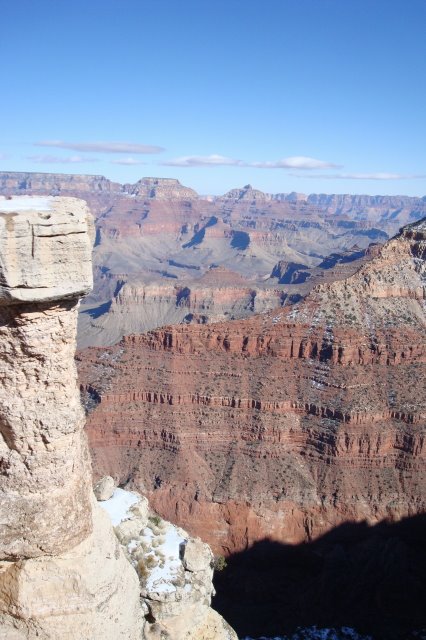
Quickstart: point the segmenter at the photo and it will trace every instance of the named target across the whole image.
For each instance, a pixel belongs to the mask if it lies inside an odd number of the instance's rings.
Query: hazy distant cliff
[[[143,178],[134,184],[119,185],[101,176],[4,172],[0,176],[0,194],[74,195],[87,201],[95,217],[96,237],[94,256],[95,290],[84,303],[79,326],[80,345],[110,344],[130,331],[138,332],[173,322],[206,322],[245,317],[258,311],[271,309],[306,294],[312,286],[309,270],[330,263],[327,259],[330,254],[342,254],[366,251],[370,243],[383,243],[402,226],[426,215],[426,199],[401,196],[377,196],[281,194],[265,194],[249,185],[230,191],[222,196],[203,199],[193,190],[170,178]],[[151,296],[152,291],[172,291],[176,284],[180,291],[191,291],[186,313],[180,295]],[[281,275],[278,282],[274,268],[281,263],[298,272],[293,277]],[[210,277],[216,268],[221,268],[224,279]],[[141,290],[146,304],[141,304]]]

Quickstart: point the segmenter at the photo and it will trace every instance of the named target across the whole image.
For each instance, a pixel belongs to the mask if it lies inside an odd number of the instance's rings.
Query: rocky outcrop
[[[18,197],[0,201],[0,609],[0,638],[7,640],[57,639],[78,640],[142,640],[166,638],[170,640],[236,640],[235,634],[218,615],[209,608],[212,592],[211,553],[206,544],[185,537],[181,539],[188,545],[188,558],[179,557],[179,544],[174,537],[166,548],[182,566],[179,574],[180,590],[171,580],[152,585],[157,597],[139,579],[142,565],[149,562],[149,549],[158,553],[161,549],[160,537],[145,547],[142,535],[147,521],[146,499],[134,497],[133,519],[127,518],[126,508],[118,522],[114,496],[119,492],[112,477],[102,479],[95,487],[95,493],[104,506],[103,511],[94,500],[87,442],[83,432],[84,416],[76,384],[75,351],[78,301],[92,286],[91,261],[91,219],[86,205],[77,199]],[[118,524],[115,535],[105,511],[109,508],[113,526]]]
[[[83,540],[91,531],[90,508],[91,485],[87,450],[82,434],[84,418],[75,389],[76,375],[73,360],[78,298],[89,291],[92,285],[89,228],[89,214],[83,202],[70,199],[58,200],[50,198],[36,200],[37,210],[31,210],[31,197],[0,202],[0,240],[1,264],[0,268],[1,360],[1,413],[0,422],[2,465],[0,497],[0,517],[3,524],[0,553],[2,558],[36,557],[66,551]]]
[[[305,282],[310,276],[309,268],[305,265],[296,263],[288,262],[281,260],[274,267],[271,273],[271,278],[278,278],[278,284],[296,284]]]
[[[149,510],[147,500],[136,493],[116,489],[111,498],[101,504],[104,510],[109,514],[117,536],[126,555],[138,574],[141,586],[142,604],[147,622],[144,628],[144,637],[148,640],[161,640],[165,638],[180,640],[237,640],[235,633],[217,613],[210,608],[211,598],[214,593],[212,582],[214,559],[210,548],[199,539],[190,537],[186,531],[167,522]]]
[[[2,199],[0,206],[0,238],[2,245],[2,263],[0,267],[0,299],[3,305],[39,301],[50,302],[88,294],[92,287],[92,275],[91,256],[87,249],[89,240],[88,235],[94,236],[93,222],[88,219],[87,206],[81,201],[71,198],[54,199],[50,197],[42,198],[24,197],[7,200]]]
[[[113,495],[116,488],[114,480],[111,476],[105,476],[98,481],[95,485],[93,489],[95,496],[98,501],[105,501],[110,499]]]
[[[198,194],[192,189],[183,186],[178,180],[169,178],[143,178],[133,185],[125,185],[124,188],[129,194],[145,197],[160,199],[160,200],[175,199],[193,200],[198,198]]]
[[[124,557],[105,517],[92,502],[91,475],[86,439],[83,434],[84,417],[76,388],[76,372],[73,360],[75,345],[78,299],[91,288],[89,214],[83,202],[67,199],[17,199],[1,202],[0,237],[1,272],[0,311],[1,320],[0,461],[0,522],[0,637],[5,638],[140,638],[143,622],[136,577]]]
[[[218,553],[244,549],[263,537],[294,543],[309,540],[348,520],[375,522],[385,518],[397,520],[424,510],[426,410],[424,391],[426,358],[424,300],[426,223],[420,222],[409,227],[381,248],[350,277],[316,286],[306,298],[291,307],[246,320],[208,325],[168,327],[140,335],[128,336],[111,349],[90,349],[78,354],[82,388],[89,406],[88,432],[97,472],[115,474],[146,490],[155,509],[209,542]]]
[[[56,640],[97,639],[109,638],[113,640],[120,637],[133,640],[140,640],[144,621],[139,601],[139,588],[136,576],[122,552],[107,517],[94,503],[91,518],[91,533],[83,539],[81,543],[62,553],[35,558],[22,557],[14,562],[0,562],[0,639],[29,640],[36,638]]]

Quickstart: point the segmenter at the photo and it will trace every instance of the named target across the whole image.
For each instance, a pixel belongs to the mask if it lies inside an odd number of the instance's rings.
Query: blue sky
[[[218,194],[248,183],[266,192],[305,192],[426,195],[426,0],[84,0],[16,0],[2,3],[0,47],[2,66],[0,170],[101,174],[121,182],[133,182],[144,176],[174,177],[203,194]]]

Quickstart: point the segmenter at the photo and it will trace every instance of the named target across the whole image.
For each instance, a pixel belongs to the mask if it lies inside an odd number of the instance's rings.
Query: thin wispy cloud
[[[185,156],[160,163],[164,166],[185,167],[224,166],[244,166],[244,163],[235,159],[216,154],[214,154],[207,156]]]
[[[292,156],[276,161],[248,162],[216,154],[205,156],[185,156],[160,163],[165,166],[184,167],[201,167],[224,166],[231,166],[266,169],[289,169],[310,170],[338,168],[341,166],[333,163],[306,156]]]
[[[98,158],[89,157],[85,156],[85,157],[77,155],[66,157],[57,156],[46,154],[48,155],[38,155],[28,156],[25,158],[33,162],[41,164],[71,164],[99,162]]]
[[[111,164],[130,166],[140,165],[144,165],[147,163],[146,162],[130,157],[126,157],[128,158],[121,158],[114,160],[111,161]]]
[[[308,170],[325,169],[338,168],[341,166],[330,162],[306,156],[291,156],[278,161],[256,162],[249,163],[246,165],[254,168],[275,169],[291,169]]]
[[[371,173],[350,173],[328,174],[320,174],[310,175],[294,173],[290,174],[293,177],[303,177],[339,180],[367,180],[382,181],[401,180],[422,179],[426,179],[426,174],[403,174],[387,172],[375,172]]]
[[[155,154],[164,151],[163,147],[151,145],[122,142],[68,142],[60,140],[43,140],[33,144],[36,146],[58,148],[72,150],[83,152],[116,153],[143,154]]]

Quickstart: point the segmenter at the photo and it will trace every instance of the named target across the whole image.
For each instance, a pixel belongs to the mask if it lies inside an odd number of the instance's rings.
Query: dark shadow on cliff
[[[108,312],[111,306],[112,302],[111,300],[110,300],[106,302],[99,305],[99,306],[88,309],[86,309],[80,312],[85,314],[90,315],[91,318],[96,319]]]
[[[266,539],[256,543],[247,550],[233,555],[227,559],[228,565],[224,570],[215,574],[215,586],[217,593],[213,605],[236,630],[239,636],[275,636],[293,631],[298,627],[307,627],[315,624],[321,627],[334,627],[349,626],[362,633],[370,633],[375,640],[407,640],[413,637],[411,631],[426,628],[426,515],[420,515],[395,523],[383,522],[371,527],[364,523],[349,523],[341,525],[315,541],[294,546],[282,544]]]

